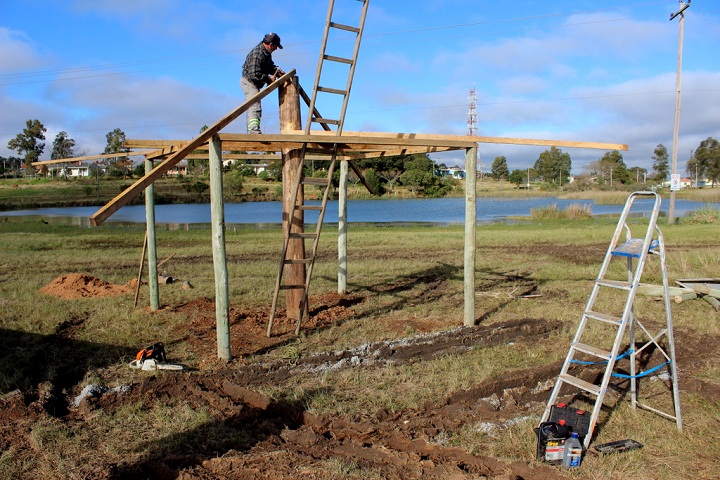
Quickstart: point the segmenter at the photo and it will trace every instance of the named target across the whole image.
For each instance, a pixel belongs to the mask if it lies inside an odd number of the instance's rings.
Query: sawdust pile
[[[134,291],[136,280],[134,279],[124,285],[111,284],[90,275],[75,273],[61,275],[55,279],[49,284],[41,289],[40,292],[49,295],[65,299],[75,299],[91,297],[105,297],[122,295]]]

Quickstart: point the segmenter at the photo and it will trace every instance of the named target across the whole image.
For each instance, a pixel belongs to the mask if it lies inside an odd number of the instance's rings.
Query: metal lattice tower
[[[477,121],[476,100],[477,100],[475,88],[474,87],[469,90],[468,103],[467,126],[468,124],[467,133],[468,136],[477,136]]]
[[[477,99],[475,87],[473,86],[469,91],[468,99],[468,103],[467,126],[468,124],[467,133],[468,136],[477,136],[478,132],[478,120],[476,108],[476,101]],[[479,157],[476,158],[478,172],[482,180],[482,168],[481,163]]]

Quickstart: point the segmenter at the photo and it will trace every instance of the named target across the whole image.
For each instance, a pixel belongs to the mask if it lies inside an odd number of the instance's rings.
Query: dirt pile
[[[91,297],[103,297],[116,296],[132,292],[135,288],[136,282],[134,279],[124,285],[111,284],[90,275],[77,273],[72,273],[59,276],[40,290],[41,293],[65,299],[75,299]]]

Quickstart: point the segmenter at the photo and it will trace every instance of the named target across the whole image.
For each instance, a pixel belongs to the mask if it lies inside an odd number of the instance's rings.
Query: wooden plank
[[[183,145],[180,149],[158,165],[150,172],[133,184],[90,217],[90,222],[93,227],[99,225],[142,191],[146,187],[178,163],[199,146],[203,144],[247,110],[250,106],[263,98],[276,89],[295,74],[294,68],[244,103],[226,115],[189,142]]]
[[[73,163],[98,159],[121,157],[137,156],[144,155],[151,152],[150,150],[146,151],[121,152],[110,154],[103,154],[87,156],[75,157],[45,161],[32,162],[31,166],[38,166],[62,163]]]
[[[563,147],[617,150],[628,151],[628,145],[624,144],[596,142],[578,141],[546,139],[538,139],[503,137],[475,136],[461,136],[430,134],[408,133],[370,132],[356,132],[344,131],[341,136],[344,142],[345,137],[384,137],[429,140],[439,140],[438,145],[442,145],[445,140],[452,139],[465,139],[471,142],[500,144],[519,145],[554,146]],[[319,131],[310,133],[322,135],[324,133]]]

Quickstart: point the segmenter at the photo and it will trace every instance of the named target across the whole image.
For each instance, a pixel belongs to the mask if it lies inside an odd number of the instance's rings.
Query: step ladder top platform
[[[644,247],[644,239],[638,238],[631,238],[611,251],[612,255],[636,258],[640,258]],[[648,249],[651,254],[658,249],[659,244],[658,240],[652,240]]]

